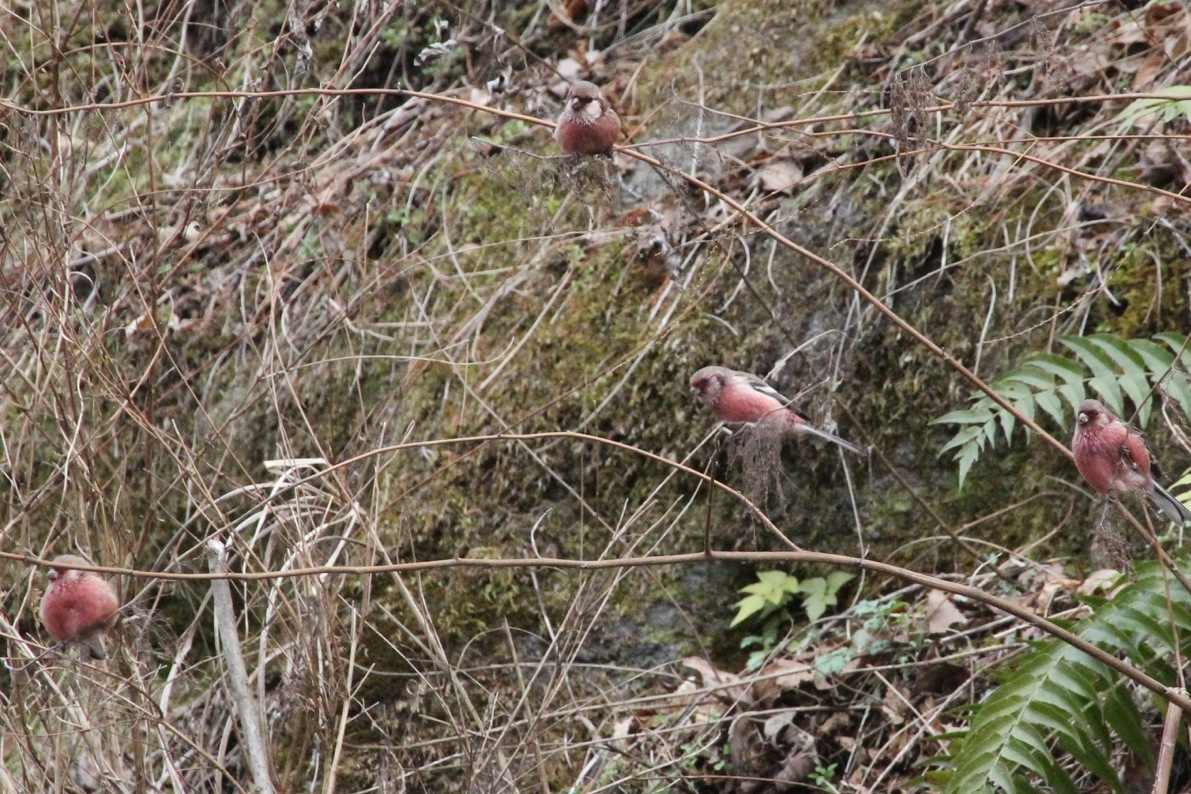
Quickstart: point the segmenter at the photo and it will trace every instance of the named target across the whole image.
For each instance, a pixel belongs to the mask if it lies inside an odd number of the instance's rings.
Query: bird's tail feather
[[[1149,493],[1150,498],[1163,512],[1171,520],[1180,525],[1191,520],[1191,511],[1169,492],[1155,482]]]
[[[795,432],[810,434],[836,444],[849,451],[859,455],[864,455],[861,449],[837,436],[825,431],[805,423],[801,423],[796,426]]]

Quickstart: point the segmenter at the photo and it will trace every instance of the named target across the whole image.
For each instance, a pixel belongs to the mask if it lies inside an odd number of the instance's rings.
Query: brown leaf
[[[789,745],[782,766],[772,773],[776,791],[790,791],[790,784],[803,781],[821,763],[818,755],[814,735],[791,724],[784,737]]]
[[[812,680],[815,674],[813,663],[794,659],[778,659],[767,664],[759,671],[758,676],[772,677],[773,682],[783,689],[792,689]]]
[[[928,592],[926,600],[926,613],[929,634],[939,634],[946,633],[952,625],[965,623],[967,619],[953,603],[950,595],[939,590],[933,589]]]
[[[588,7],[587,0],[566,0],[560,5],[552,5],[553,11],[547,23],[547,30],[554,32],[568,28],[579,18],[587,14]]]
[[[610,737],[612,746],[622,751],[627,751],[629,742],[623,741],[633,733],[631,729],[634,717],[630,715],[614,722],[612,736]]]
[[[1132,91],[1138,93],[1146,93],[1152,86],[1155,78],[1159,75],[1168,63],[1166,54],[1159,51],[1150,54],[1140,61],[1135,63],[1133,80],[1131,86]],[[1127,69],[1121,69],[1127,73]]]
[[[882,711],[893,725],[901,725],[905,720],[905,715],[909,713],[911,709],[908,699],[908,692],[895,685],[890,685],[887,689],[882,701]]]
[[[1100,75],[1110,66],[1110,61],[1107,55],[1099,48],[1094,48],[1084,45],[1077,48],[1070,56],[1069,62],[1075,73],[1084,76]]]
[[[789,192],[795,184],[801,180],[803,175],[802,169],[795,163],[789,160],[773,158],[769,160],[757,170],[756,175],[759,182],[766,191],[773,192]]]
[[[766,741],[775,747],[779,745],[783,732],[794,724],[794,712],[791,710],[785,710],[772,715],[767,718],[763,724],[762,733]]]
[[[689,657],[683,660],[683,665],[699,673],[702,677],[704,686],[718,688],[715,696],[733,703],[742,702],[751,703],[751,699],[746,697],[746,688],[739,676],[715,668],[707,661],[698,657]]]
[[[154,318],[151,313],[145,312],[140,315],[129,323],[124,329],[126,335],[130,335],[148,330],[152,328],[154,323]]]
[[[739,716],[731,724],[729,728],[729,747],[730,757],[735,768],[742,772],[755,770],[758,758],[762,750],[762,744],[750,719],[746,716]]]
[[[1111,569],[1100,569],[1087,576],[1077,588],[1077,592],[1082,595],[1091,595],[1101,590],[1108,592],[1117,584],[1122,572]]]

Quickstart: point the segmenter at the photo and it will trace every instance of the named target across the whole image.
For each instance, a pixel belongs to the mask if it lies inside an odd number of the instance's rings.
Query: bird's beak
[[[1087,423],[1089,419],[1088,415],[1084,412],[1080,412],[1077,419],[1078,423],[1082,425]]]
[[[55,569],[50,569],[46,576],[52,581],[57,579],[60,573]]]

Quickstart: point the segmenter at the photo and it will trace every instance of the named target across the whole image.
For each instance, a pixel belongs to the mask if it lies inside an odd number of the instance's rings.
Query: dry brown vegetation
[[[1045,442],[987,451],[961,493],[939,450],[950,436],[930,421],[961,404],[974,385],[1066,333],[1191,331],[1186,264],[1191,253],[1187,111],[1128,116],[1130,102],[1191,81],[1191,13],[1180,3],[959,1],[944,4],[654,0],[604,2],[106,3],[19,0],[0,10],[4,58],[0,111],[0,447],[0,650],[0,792],[71,791],[297,791],[909,791],[964,716],[948,709],[983,697],[991,664],[1017,654],[1038,631],[982,605],[879,575],[849,581],[821,620],[808,622],[798,600],[764,627],[730,628],[739,588],[775,568],[815,581],[831,571],[763,556],[786,545],[883,559],[1010,596],[1037,615],[1074,614],[1094,517],[1069,462]],[[758,371],[871,455],[864,463],[808,443],[720,437],[685,387],[691,371],[710,362]],[[46,559],[69,551],[112,569],[125,604],[108,662],[86,665],[47,642],[36,617]],[[567,78],[601,83],[626,120],[631,152],[577,163],[559,160],[540,120],[555,118]],[[1172,460],[1188,454],[1186,420],[1167,412],[1168,430],[1151,429]],[[642,558],[704,551],[761,550],[753,557],[648,565]],[[1128,556],[1113,530],[1099,536],[1111,561]],[[584,570],[561,561],[636,561]]]

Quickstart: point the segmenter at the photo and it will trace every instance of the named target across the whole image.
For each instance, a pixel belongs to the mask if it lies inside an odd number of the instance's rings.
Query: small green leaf
[[[803,605],[808,617],[812,621],[818,620],[826,611],[827,607],[837,605],[837,600],[835,594],[828,594],[826,580],[819,578],[804,581],[803,596]]]
[[[1133,101],[1117,117],[1121,130],[1126,129],[1151,115],[1159,115],[1163,120],[1169,122],[1183,115],[1191,122],[1191,86],[1175,85],[1158,89],[1148,93],[1158,94],[1168,98],[1146,98]]]
[[[1121,390],[1115,377],[1104,378],[1097,375],[1089,380],[1089,388],[1098,394],[1100,398],[1108,407],[1111,411],[1119,416],[1125,414]]]
[[[1080,387],[1070,386],[1064,386],[1059,388],[1059,392],[1071,407],[1073,415],[1078,413],[1079,407],[1086,398],[1086,392],[1081,382]]]
[[[1122,388],[1138,411],[1137,418],[1138,424],[1143,427],[1147,424],[1152,407],[1150,398],[1150,385],[1147,377],[1144,359],[1123,340],[1110,334],[1096,334],[1087,338],[1090,342],[1112,359],[1119,371],[1118,381]]]
[[[1179,403],[1180,407],[1185,414],[1191,415],[1191,384],[1178,373],[1174,373],[1163,382],[1165,390],[1169,395]]]
[[[827,591],[833,594],[837,593],[845,584],[855,578],[854,574],[849,573],[842,571],[834,571],[827,576]]]
[[[1053,375],[1031,365],[1028,363],[1006,375],[1004,380],[1020,382],[1038,391],[1050,390],[1055,387]]]
[[[998,416],[1006,441],[1012,443],[1012,432],[1016,423],[1016,416],[1008,411],[1002,411]]]
[[[729,627],[734,627],[758,612],[765,608],[768,602],[764,597],[757,595],[751,595],[737,602],[737,613]]]
[[[1173,332],[1162,332],[1152,337],[1167,345],[1179,360],[1182,366],[1187,367],[1191,366],[1191,340],[1180,334]]]
[[[1036,398],[1038,404],[1048,416],[1050,416],[1059,426],[1064,426],[1066,422],[1066,416],[1061,403],[1055,391],[1039,392]]]
[[[1014,401],[1014,407],[1018,409],[1022,414],[1026,418],[1031,422],[1035,421],[1035,403],[1034,394],[1029,397],[1020,399]]]
[[[1080,361],[1087,365],[1094,376],[1088,384],[1099,393],[1110,409],[1119,415],[1124,412],[1120,389],[1117,383],[1117,376],[1115,364],[1111,357],[1090,340],[1083,337],[1062,337],[1058,341],[1075,352]]]
[[[967,427],[958,432],[939,452],[940,456],[952,448],[964,446],[984,436],[985,431],[983,427]]]
[[[853,659],[853,652],[851,648],[845,645],[827,653],[818,655],[815,660],[815,672],[825,677],[841,671]]]
[[[953,411],[931,421],[932,424],[974,424],[978,423],[982,424],[991,418],[991,412],[986,408],[972,408],[974,409],[960,410]]]
[[[1132,347],[1143,360],[1150,373],[1157,378],[1165,376],[1172,369],[1174,362],[1174,355],[1150,339],[1136,339],[1131,342]]]
[[[1131,347],[1132,342],[1127,342],[1116,335],[1100,333],[1085,337],[1095,346],[1106,353],[1117,365],[1123,371],[1133,368],[1138,369],[1144,369],[1145,363],[1141,355]]]
[[[1085,368],[1067,358],[1049,353],[1044,353],[1033,356],[1028,360],[1028,364],[1056,375],[1067,383],[1078,386],[1082,388],[1085,376]]]
[[[967,475],[973,465],[979,457],[980,453],[980,447],[973,444],[962,450],[958,457],[957,461],[959,466],[958,477],[958,486],[962,488]]]

